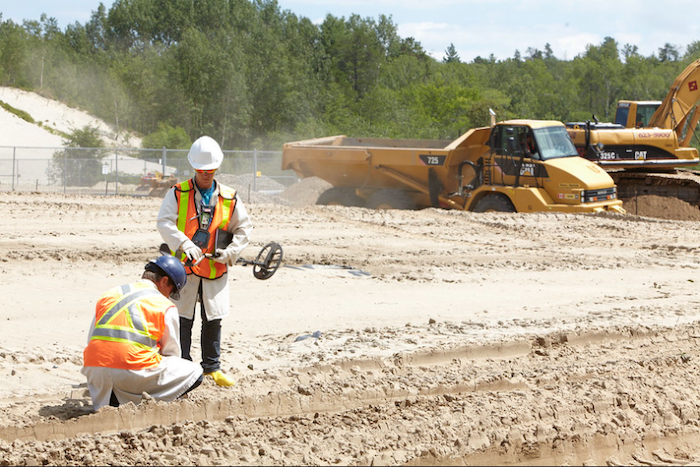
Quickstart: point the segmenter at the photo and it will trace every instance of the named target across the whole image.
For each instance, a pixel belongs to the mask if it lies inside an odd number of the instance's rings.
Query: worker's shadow
[[[89,393],[85,387],[87,384],[73,385],[77,389],[72,390],[68,397],[65,398],[63,404],[59,405],[46,405],[41,407],[38,412],[40,416],[63,421],[74,419],[93,413],[93,408]]]

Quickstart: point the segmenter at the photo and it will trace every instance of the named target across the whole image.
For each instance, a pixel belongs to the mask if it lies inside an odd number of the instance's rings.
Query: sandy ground
[[[230,270],[232,315],[224,321],[223,366],[238,382],[233,388],[220,388],[208,380],[185,400],[169,403],[151,401],[93,411],[79,368],[95,301],[107,289],[139,278],[145,262],[158,255],[160,239],[154,226],[160,199],[124,196],[93,197],[4,192],[0,209],[0,330],[0,465],[688,465],[700,463],[700,298],[696,290],[700,277],[700,211],[686,204],[646,196],[625,203],[628,215],[478,214],[431,209],[409,212],[314,206],[324,183],[307,179],[272,197],[241,191],[255,224],[252,242],[242,256],[251,262],[266,243],[277,242],[284,248],[283,266],[268,281],[254,279],[251,266],[237,265]],[[91,116],[31,94],[0,87],[0,100],[30,113],[42,126],[27,124],[0,111],[0,146],[60,146],[60,139],[45,130],[50,126],[65,132],[93,121]],[[250,185],[245,178],[221,175],[223,181],[240,188]]]
[[[251,261],[267,242],[277,241],[284,249],[283,266],[268,281],[254,279],[251,266],[237,265],[230,270],[232,315],[224,321],[223,365],[238,381],[233,388],[220,388],[208,380],[185,400],[169,403],[151,401],[93,412],[79,368],[95,301],[107,288],[139,278],[144,262],[158,254],[159,238],[154,226],[160,199],[141,197],[88,197],[6,193],[0,208],[0,292],[5,304],[0,313],[3,335],[0,345],[0,465],[552,465],[696,464],[700,433],[700,299],[698,295],[700,239],[697,220],[678,220],[697,214],[696,209],[652,198],[637,199],[637,209],[654,209],[671,220],[647,215],[479,214],[431,209],[420,211],[385,211],[312,205],[323,184],[305,180],[274,198],[249,199],[247,205],[255,224],[252,243],[242,256]]]

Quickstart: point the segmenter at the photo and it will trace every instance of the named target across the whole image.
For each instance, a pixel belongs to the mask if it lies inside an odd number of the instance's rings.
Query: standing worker
[[[170,401],[180,397],[200,385],[203,379],[202,369],[191,361],[181,358],[178,311],[174,304],[166,297],[177,298],[187,279],[186,271],[181,262],[172,256],[162,256],[146,264],[141,280],[134,283],[110,289],[97,302],[95,315],[88,336],[88,344],[83,353],[84,363],[81,373],[87,377],[89,391],[95,410],[107,405],[118,407],[120,403],[132,402],[140,403],[144,391],[157,400]]]
[[[202,136],[193,143],[188,154],[188,160],[195,172],[194,178],[173,186],[164,197],[157,219],[157,227],[167,246],[185,262],[188,278],[180,299],[176,301],[180,316],[181,347],[183,357],[191,360],[190,350],[196,305],[199,301],[202,322],[201,333],[201,364],[205,375],[210,375],[218,386],[231,386],[235,383],[222,371],[220,362],[221,320],[229,314],[230,302],[227,269],[236,262],[241,251],[248,245],[252,224],[245,208],[235,190],[216,181],[213,176],[223,161],[223,153],[218,143],[208,136]]]

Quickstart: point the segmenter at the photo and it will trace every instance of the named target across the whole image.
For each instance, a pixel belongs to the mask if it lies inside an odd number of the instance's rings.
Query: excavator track
[[[700,207],[700,171],[678,169],[674,172],[664,173],[632,172],[625,171],[609,172],[617,186],[618,192],[618,198],[625,200],[644,195],[653,195],[680,199],[694,206]]]

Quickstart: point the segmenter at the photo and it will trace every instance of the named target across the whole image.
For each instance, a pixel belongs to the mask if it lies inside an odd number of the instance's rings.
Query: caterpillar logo
[[[520,173],[521,176],[534,176],[535,164],[529,163],[524,163],[521,168]]]
[[[647,151],[635,151],[634,155],[634,159],[637,160],[646,160],[647,155]]]

